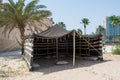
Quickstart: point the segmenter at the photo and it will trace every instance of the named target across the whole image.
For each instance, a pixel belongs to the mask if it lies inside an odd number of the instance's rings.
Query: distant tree
[[[66,24],[65,26],[64,22],[58,22],[58,25],[63,28],[66,29]]]
[[[115,41],[115,35],[116,37],[115,33],[116,31],[115,30],[115,26],[120,25],[120,18],[118,16],[114,15],[112,16],[110,16],[110,20],[112,20],[110,22],[114,28],[114,43]]]
[[[96,33],[95,32],[91,32],[91,35],[95,35]]]
[[[106,29],[101,25],[100,24],[96,30],[96,34],[102,34],[102,32]]]
[[[120,25],[120,18],[118,16],[114,15],[112,16],[110,16],[111,21],[110,22],[113,26],[114,28],[116,25]]]
[[[47,7],[44,5],[42,5],[38,4],[39,0],[32,0],[27,4],[25,6],[25,0],[19,0],[16,2],[15,2],[12,0],[8,0],[8,3],[4,3],[0,4],[0,27],[4,27],[4,33],[10,32],[8,33],[10,34],[13,29],[16,28],[19,30],[20,34],[21,42],[19,42],[19,43],[22,48],[21,50],[23,55],[24,50],[24,46],[25,38],[24,40],[25,27],[28,27],[25,25],[29,25],[30,29],[32,28],[30,27],[34,27],[34,28],[36,32],[38,31],[37,28],[36,22],[37,23],[43,24],[42,23],[40,20],[44,20],[42,19],[49,17],[51,14],[51,12],[47,10],[45,10],[43,9]]]
[[[90,21],[89,23],[89,19],[85,18],[83,18],[81,23],[84,25],[84,33],[86,36],[86,26],[89,25]]]
[[[77,32],[81,34],[83,33],[81,29],[77,29]]]

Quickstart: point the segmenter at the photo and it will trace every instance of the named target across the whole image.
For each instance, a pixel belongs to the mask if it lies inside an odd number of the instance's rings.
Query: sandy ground
[[[113,55],[109,53],[104,54],[104,61],[100,62],[102,61],[83,60],[81,60],[77,61],[75,68],[74,66],[73,68],[72,64],[62,65],[55,65],[43,68],[38,69],[33,72],[29,72],[26,66],[26,64],[22,59],[20,55],[15,55],[19,52],[10,52],[15,54],[14,55],[11,55],[7,53],[3,55],[4,54],[0,54],[0,80],[120,80],[120,55]]]

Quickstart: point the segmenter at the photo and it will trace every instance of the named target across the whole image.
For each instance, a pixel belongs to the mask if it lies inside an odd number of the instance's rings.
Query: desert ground
[[[22,58],[20,54],[20,51],[14,51],[12,52],[0,53],[0,80],[120,80],[120,55],[113,55],[110,53],[104,53],[103,58],[104,56],[104,60],[102,61],[87,60],[81,59],[77,61],[75,66],[73,67],[71,63],[69,63],[65,65],[53,65],[48,67],[42,68],[40,68],[34,71],[30,72],[29,71],[27,68],[25,61]]]

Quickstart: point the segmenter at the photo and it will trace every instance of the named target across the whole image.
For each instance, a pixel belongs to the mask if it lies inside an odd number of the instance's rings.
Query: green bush
[[[120,55],[120,45],[116,46],[116,47],[112,52],[112,54]]]

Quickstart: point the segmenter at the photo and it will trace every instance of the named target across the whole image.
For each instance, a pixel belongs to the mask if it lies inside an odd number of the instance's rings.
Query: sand
[[[10,56],[11,55],[6,56],[4,55],[0,56],[0,71],[2,70],[3,71],[9,67],[11,67],[11,71],[9,70],[8,74],[4,75],[3,74],[1,71],[0,74],[0,80],[120,80],[120,55],[113,55],[109,53],[107,53],[103,55],[104,57],[104,61],[99,61],[85,60],[81,60],[77,61],[76,66],[73,67],[72,64],[62,65],[55,65],[43,68],[41,68],[32,72],[29,72],[26,65],[25,61],[22,59],[20,55]],[[11,74],[12,70],[16,73],[15,74]],[[22,64],[22,68],[21,66]]]

